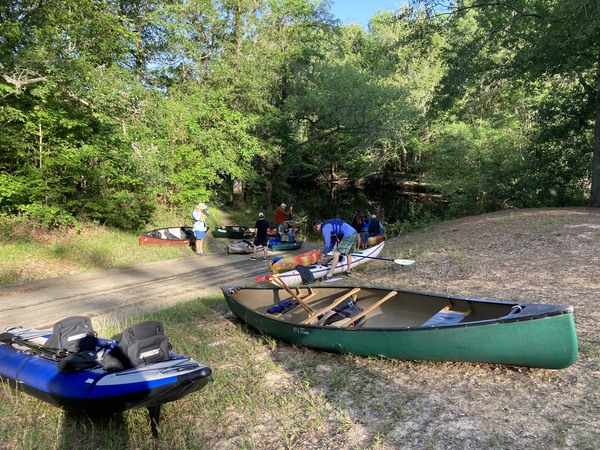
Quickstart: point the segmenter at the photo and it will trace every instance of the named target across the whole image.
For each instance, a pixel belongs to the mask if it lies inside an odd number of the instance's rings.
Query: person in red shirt
[[[287,206],[286,204],[282,202],[279,207],[275,210],[274,219],[276,230],[276,237],[281,240],[282,239],[281,230],[282,225],[292,213],[292,206],[290,206],[289,210],[286,210]]]

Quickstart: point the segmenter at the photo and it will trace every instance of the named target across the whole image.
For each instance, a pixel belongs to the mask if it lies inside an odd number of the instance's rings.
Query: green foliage
[[[0,4],[0,212],[30,216],[51,227],[86,219],[128,229],[139,229],[158,210],[181,211],[200,200],[268,209],[282,198],[290,202],[312,198],[310,214],[343,213],[371,196],[361,190],[365,180],[382,185],[390,178],[428,183],[450,205],[448,213],[455,216],[509,207],[579,205],[588,197],[600,197],[600,170],[589,170],[600,157],[600,135],[593,130],[598,114],[597,92],[600,9],[595,1],[520,0],[510,4],[487,1],[451,3],[445,12],[432,7],[436,2],[422,0],[394,11],[380,11],[370,22],[368,31],[356,25],[340,26],[327,11],[328,3],[309,0],[212,2],[207,0],[96,2],[90,0],[31,2],[10,1]],[[384,215],[401,216],[396,210]]]
[[[418,229],[426,228],[440,222],[440,218],[429,211],[427,209],[422,203],[418,203],[415,201],[411,201],[408,206],[408,212],[405,218],[402,220],[397,221],[386,226],[386,236],[396,236]]]
[[[26,205],[20,205],[19,212],[27,221],[35,222],[38,226],[50,228],[56,228],[77,225],[77,220],[62,209],[56,206],[39,204],[28,204]]]
[[[513,185],[519,181],[519,164],[521,164],[519,130],[510,130],[506,127],[496,128],[481,121],[476,124],[457,123],[445,125],[441,125],[428,149],[433,154],[428,159],[427,180],[434,184],[450,202],[448,214],[455,217],[493,211],[507,206],[513,193]]]

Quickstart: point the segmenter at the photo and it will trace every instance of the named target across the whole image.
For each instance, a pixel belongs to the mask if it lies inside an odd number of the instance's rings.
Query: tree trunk
[[[272,199],[273,183],[272,179],[269,179],[265,188],[264,199],[264,203],[263,208],[266,210],[270,208],[271,208],[272,203]]]
[[[243,196],[243,182],[239,180],[233,180],[233,207],[239,209],[245,209],[245,204]]]
[[[600,51],[598,54],[598,60],[596,76],[595,96],[596,106],[595,104],[596,112],[596,116],[594,138],[594,147],[592,163],[592,176],[590,194],[590,206],[595,207],[600,207]]]

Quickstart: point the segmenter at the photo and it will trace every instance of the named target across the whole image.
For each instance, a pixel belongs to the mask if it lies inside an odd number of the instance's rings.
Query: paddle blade
[[[255,278],[255,281],[258,282],[264,281],[266,280],[266,276],[262,275],[264,276],[259,276]]]
[[[7,332],[4,332],[0,333],[0,342],[4,342],[9,343],[13,342],[13,341],[15,337],[12,333]]]
[[[295,269],[297,270],[300,275],[303,282],[307,284],[311,284],[315,282],[315,278],[311,270],[308,268],[304,266],[300,265],[296,265]]]
[[[416,260],[404,259],[396,259],[395,258],[394,263],[402,265],[411,265],[416,262],[414,261]]]

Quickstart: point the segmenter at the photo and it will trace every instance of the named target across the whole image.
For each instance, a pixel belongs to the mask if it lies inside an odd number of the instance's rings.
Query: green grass
[[[113,449],[136,448],[217,448],[223,445],[230,448],[265,448],[265,441],[277,449],[278,443],[287,442],[290,448],[308,433],[328,427],[331,420],[341,428],[348,419],[328,403],[326,398],[313,390],[306,374],[301,371],[287,371],[288,366],[301,359],[306,350],[286,346],[282,349],[274,348],[275,342],[247,330],[226,316],[227,310],[222,296],[212,296],[138,318],[135,321],[149,319],[163,321],[174,351],[191,356],[213,368],[213,380],[204,390],[163,406],[159,440],[151,439],[146,409],[137,409],[104,418],[93,418],[69,415],[10,387],[5,383],[0,384],[0,447],[9,449],[46,448],[87,448]],[[114,336],[130,322],[107,325],[97,330],[101,336]],[[333,388],[328,380],[322,378],[318,381],[328,390]],[[268,357],[272,350],[276,358]],[[339,357],[340,363],[344,364],[344,357]]]
[[[2,247],[2,258],[0,262],[0,284],[10,284],[55,276],[109,269],[140,263],[179,258],[193,255],[192,250],[187,246],[178,247],[166,246],[139,245],[139,234],[107,229],[103,227],[92,225],[85,226],[79,229],[54,230],[36,229],[21,223],[5,220],[0,226],[0,243]]]

